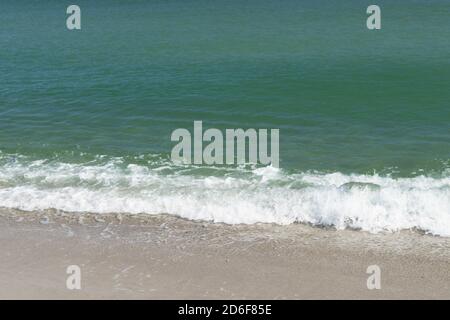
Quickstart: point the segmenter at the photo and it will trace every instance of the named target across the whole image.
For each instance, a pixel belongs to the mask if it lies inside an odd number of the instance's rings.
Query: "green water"
[[[450,4],[448,0],[421,1],[381,0],[382,30],[367,30],[366,9],[373,2],[362,0],[217,1],[174,0],[164,1],[75,1],[82,11],[80,32],[66,29],[66,3],[59,1],[2,0],[0,7],[0,206],[30,211],[53,209],[74,212],[169,213],[187,218],[229,223],[250,223],[263,222],[285,224],[297,222],[371,231],[417,229],[437,235],[450,236]],[[280,128],[280,169],[257,167],[177,166],[170,162],[171,134],[177,128],[192,129],[194,120],[202,120],[204,128]]]
[[[448,1],[377,1],[382,11],[382,30],[371,31],[366,28],[366,11],[369,1],[188,1],[77,1],[82,11],[82,31],[70,31],[65,28],[66,6],[59,1],[6,1],[0,6],[0,149],[3,153],[29,155],[39,158],[70,155],[73,162],[82,153],[94,155],[131,156],[154,154],[168,155],[173,145],[169,136],[174,129],[184,127],[192,129],[193,120],[202,120],[205,127],[230,128],[280,128],[280,156],[282,168],[365,173],[388,170],[407,176],[420,169],[440,172],[447,167],[450,156],[450,6]]]

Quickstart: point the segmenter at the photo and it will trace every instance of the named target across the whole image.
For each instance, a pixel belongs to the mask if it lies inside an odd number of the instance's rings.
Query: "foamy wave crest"
[[[319,225],[333,226],[338,229],[353,228],[374,232],[416,228],[435,235],[450,236],[450,178],[448,174],[437,177],[418,176],[411,178],[396,178],[374,175],[347,175],[340,173],[303,173],[287,174],[281,170],[269,167],[256,169],[212,169],[183,167],[174,168],[167,164],[152,166],[119,163],[112,161],[101,164],[74,164],[44,161],[23,162],[19,161],[9,161],[0,165],[0,207],[14,208],[28,211],[54,209],[75,212],[108,213],[146,213],[151,214],[166,213],[188,218],[235,224],[271,223],[288,224],[298,222]]]

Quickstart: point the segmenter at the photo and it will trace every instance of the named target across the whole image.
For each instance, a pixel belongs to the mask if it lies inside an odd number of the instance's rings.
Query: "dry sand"
[[[374,235],[358,231],[338,231],[302,225],[279,226],[273,225],[234,226],[188,221],[170,216],[126,215],[84,215],[53,212],[30,213],[0,209],[0,299],[7,299],[198,299],[311,299],[450,298],[450,239],[430,236],[411,231],[392,234]],[[81,269],[81,290],[67,290],[66,285],[66,267],[77,264]],[[381,267],[381,290],[368,290],[366,268],[375,264]]]

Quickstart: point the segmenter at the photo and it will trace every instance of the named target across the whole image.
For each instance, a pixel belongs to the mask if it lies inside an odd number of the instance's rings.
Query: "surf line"
[[[268,153],[268,129],[255,129],[251,128],[244,131],[244,129],[226,129],[224,135],[220,129],[210,128],[203,132],[203,125],[202,121],[194,121],[193,130],[193,138],[189,129],[179,128],[173,131],[171,135],[171,142],[178,142],[173,148],[171,154],[171,160],[175,163],[180,164],[205,164],[209,165],[218,164],[220,165],[225,163],[229,165],[234,164],[257,164],[270,165],[277,168],[279,167],[279,129],[270,129],[270,156]],[[203,147],[203,142],[210,142],[204,148]]]

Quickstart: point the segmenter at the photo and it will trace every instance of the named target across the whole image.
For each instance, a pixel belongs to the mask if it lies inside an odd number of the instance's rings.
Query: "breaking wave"
[[[145,164],[128,164],[120,159],[112,159],[79,163],[44,160],[29,160],[23,157],[2,156],[0,163],[0,207],[31,211],[53,209],[71,212],[172,214],[188,219],[237,224],[270,223],[282,224],[301,223],[334,227],[338,229],[352,228],[373,232],[418,229],[434,235],[450,236],[450,174],[446,172],[434,177],[424,175],[406,178],[395,178],[390,176],[312,172],[288,172],[271,167],[255,168],[211,168],[188,166],[174,166],[168,161],[155,161]]]

